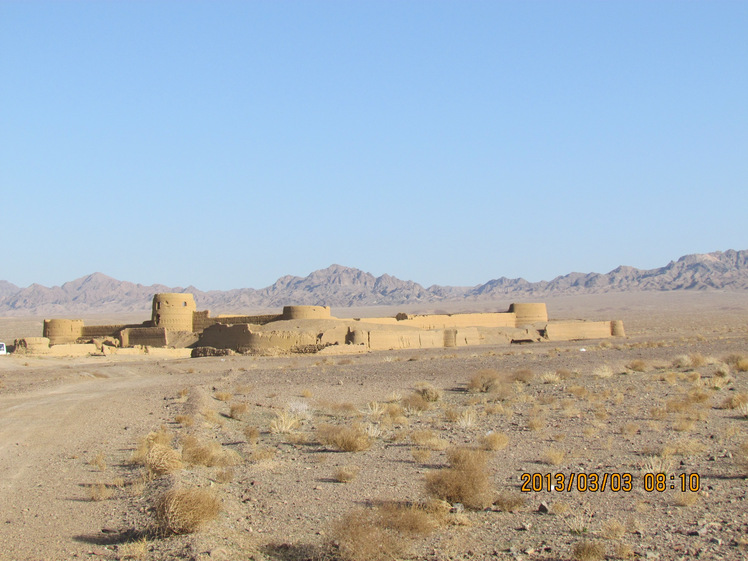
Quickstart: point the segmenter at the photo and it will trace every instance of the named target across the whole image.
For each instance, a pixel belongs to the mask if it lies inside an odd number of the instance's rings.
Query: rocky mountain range
[[[194,287],[169,287],[159,284],[148,286],[117,280],[98,272],[51,288],[36,284],[22,289],[6,281],[0,281],[0,314],[8,316],[28,315],[67,316],[73,314],[147,312],[154,292],[189,292],[194,293],[199,309],[211,309],[215,314],[279,308],[289,304],[328,305],[342,307],[492,300],[508,297],[519,299],[547,295],[639,291],[700,290],[748,291],[748,250],[729,251],[687,255],[660,268],[643,270],[623,265],[607,273],[571,273],[549,281],[529,282],[523,279],[498,278],[474,287],[432,286],[427,288],[413,281],[404,281],[387,274],[377,277],[358,269],[337,265],[312,272],[306,277],[284,276],[270,286],[260,289],[244,288],[225,291],[201,291]]]

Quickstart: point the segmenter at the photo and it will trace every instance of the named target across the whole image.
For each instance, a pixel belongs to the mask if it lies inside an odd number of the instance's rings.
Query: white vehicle
[[[0,342],[0,355],[6,355],[7,353],[5,343]]]

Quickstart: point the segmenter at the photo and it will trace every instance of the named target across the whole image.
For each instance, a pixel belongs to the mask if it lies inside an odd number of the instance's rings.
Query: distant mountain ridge
[[[548,295],[638,291],[699,290],[748,290],[748,250],[729,251],[687,255],[658,269],[643,270],[623,265],[606,274],[592,273],[571,273],[551,280],[532,283],[523,279],[498,278],[474,287],[433,286],[426,288],[414,281],[404,281],[386,274],[378,277],[358,269],[337,265],[315,271],[305,277],[285,276],[263,289],[244,288],[225,291],[201,291],[194,287],[169,287],[159,284],[148,286],[117,280],[98,272],[51,288],[36,284],[22,289],[6,281],[0,281],[0,315],[63,315],[95,313],[147,312],[153,294],[159,292],[192,292],[195,296],[199,309],[209,309],[218,314],[279,307],[290,304],[325,305],[341,307],[491,300],[510,296],[518,298]]]

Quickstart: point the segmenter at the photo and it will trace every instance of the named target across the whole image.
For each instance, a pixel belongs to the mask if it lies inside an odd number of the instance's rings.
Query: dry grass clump
[[[230,483],[234,478],[235,473],[232,468],[225,468],[217,471],[215,477],[215,481],[220,484]]]
[[[514,371],[510,377],[510,381],[517,382],[529,383],[536,376],[532,370],[526,368]]]
[[[685,507],[693,506],[697,502],[699,497],[698,493],[678,491],[673,497],[673,501],[676,506]]]
[[[429,410],[431,406],[431,402],[426,399],[419,393],[412,393],[401,400],[402,406],[407,413],[418,413]]]
[[[103,483],[96,483],[91,485],[89,489],[90,495],[90,500],[96,502],[106,500],[113,496],[113,490],[107,484]]]
[[[630,421],[629,423],[624,424],[621,430],[622,435],[629,437],[634,436],[640,429],[639,425]]]
[[[561,381],[561,377],[557,372],[553,372],[549,371],[550,372],[544,372],[541,376],[541,382],[545,384],[553,384],[557,383]]]
[[[736,409],[748,403],[748,392],[740,392],[732,395],[724,399],[719,406],[720,409]]]
[[[557,466],[563,463],[566,455],[564,451],[556,448],[549,448],[543,455],[543,462],[549,465]]]
[[[144,462],[149,473],[155,476],[159,476],[174,472],[183,468],[180,453],[168,446],[161,444],[154,444],[147,453]]]
[[[673,359],[672,366],[675,368],[679,368],[683,369],[688,368],[698,368],[705,365],[707,361],[705,357],[699,353],[692,353],[687,355],[680,355]]]
[[[121,544],[118,548],[117,552],[121,559],[132,559],[136,561],[145,561],[149,556],[149,544],[145,536],[138,540]]]
[[[88,464],[95,467],[101,471],[106,471],[107,467],[107,463],[106,462],[104,453],[100,450],[93,458],[88,461]]]
[[[468,391],[472,393],[492,393],[498,391],[503,382],[502,378],[498,371],[491,369],[481,369],[472,377],[471,377],[467,385]]]
[[[337,469],[334,475],[334,480],[341,483],[347,483],[354,480],[358,474],[360,470],[359,466],[349,465],[347,466],[342,466]]]
[[[582,386],[578,385],[568,386],[567,391],[579,399],[585,399],[589,397],[590,393],[588,389]]]
[[[240,420],[243,415],[247,413],[248,409],[248,405],[245,403],[233,403],[230,407],[230,411],[229,416],[233,419]]]
[[[260,434],[259,429],[255,426],[245,426],[242,431],[249,444],[254,445],[258,442]]]
[[[182,459],[187,463],[195,465],[202,465],[208,467],[229,467],[239,464],[241,460],[238,453],[233,450],[223,448],[219,442],[210,442],[206,443],[191,435],[187,435],[181,439],[182,449]]]
[[[136,464],[144,464],[147,455],[149,451],[154,445],[159,444],[168,447],[170,447],[173,437],[172,433],[163,425],[158,431],[154,431],[139,439],[136,449],[133,452],[130,458],[130,462]]]
[[[606,364],[603,364],[593,369],[592,375],[598,378],[611,378],[614,374],[613,368]]]
[[[507,512],[514,512],[520,509],[526,503],[526,496],[520,493],[512,491],[501,491],[497,496],[493,503],[497,507],[502,511]]]
[[[574,544],[573,549],[573,558],[577,561],[602,561],[605,557],[605,548],[603,544],[596,541],[586,540],[582,540]]]
[[[166,532],[176,534],[183,534],[195,532],[207,523],[215,519],[220,511],[220,501],[214,493],[208,490],[199,488],[176,488],[168,491],[159,498],[156,504],[156,517],[159,527]]]
[[[464,447],[449,449],[447,456],[450,467],[428,473],[426,477],[426,491],[430,496],[453,503],[458,502],[463,504],[466,508],[477,509],[485,508],[491,504],[494,493],[487,468],[487,457],[485,451]]]
[[[627,364],[626,368],[635,372],[646,372],[648,368],[648,364],[644,360],[636,359]]]
[[[438,389],[428,382],[419,382],[416,386],[415,392],[422,397],[425,401],[430,402],[435,402],[439,401],[442,397],[442,390]]]
[[[227,402],[231,400],[233,398],[233,394],[230,392],[220,391],[222,392],[218,392],[214,393],[214,397],[218,400],[223,402]]]
[[[671,442],[665,445],[660,452],[660,456],[664,458],[676,455],[683,456],[689,456],[703,452],[706,448],[704,444],[693,438],[686,438]]]
[[[287,434],[292,432],[292,431],[300,426],[300,420],[298,416],[286,410],[284,410],[276,413],[276,417],[270,422],[269,429],[272,434]]]
[[[529,430],[534,431],[539,431],[545,428],[547,421],[545,417],[541,415],[533,415],[528,420],[528,426]]]
[[[430,460],[432,453],[431,449],[421,448],[416,448],[411,451],[414,461],[419,464],[424,464]]]
[[[420,447],[427,448],[428,450],[435,451],[445,450],[449,445],[448,441],[439,437],[433,430],[418,430],[412,432],[410,435],[410,439],[413,444]]]
[[[625,535],[626,529],[624,524],[619,521],[615,519],[609,519],[604,522],[602,526],[601,533],[602,537],[606,539],[615,540],[621,539]]]
[[[194,417],[191,415],[176,415],[175,418],[175,422],[185,427],[192,427],[194,424]]]
[[[388,561],[401,558],[406,555],[412,539],[430,533],[445,521],[443,511],[433,508],[431,504],[423,505],[394,502],[386,502],[371,508],[360,508],[349,513],[336,524],[333,530],[333,538],[338,543],[341,559],[348,561]]]
[[[484,436],[482,440],[482,446],[484,450],[491,451],[496,451],[504,449],[508,445],[509,441],[509,437],[504,433],[495,432],[491,432]]]
[[[367,450],[371,447],[371,441],[369,437],[359,426],[349,427],[344,427],[328,424],[324,424],[319,427],[317,431],[317,435],[319,442],[326,446],[330,446],[339,451],[348,452],[355,452]]]
[[[473,408],[469,408],[462,411],[457,418],[456,423],[460,428],[471,428],[476,424],[477,420],[477,413]]]
[[[273,459],[277,454],[277,449],[268,447],[261,447],[256,449],[251,453],[250,457],[250,461],[254,463],[259,463],[268,461]]]

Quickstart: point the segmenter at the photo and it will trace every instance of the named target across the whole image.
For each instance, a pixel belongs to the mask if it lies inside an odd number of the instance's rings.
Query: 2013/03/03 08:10
[[[567,474],[559,473],[523,473],[521,477],[522,483],[521,492],[570,492],[574,490],[581,492],[631,492],[634,487],[635,477],[630,473],[612,473],[608,472],[574,473]],[[661,492],[678,488],[683,492],[698,492],[700,488],[700,476],[696,473],[686,474],[647,473],[642,476],[641,481],[643,490],[647,492]]]

